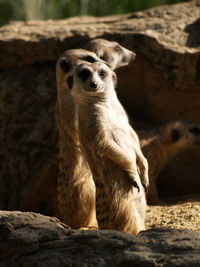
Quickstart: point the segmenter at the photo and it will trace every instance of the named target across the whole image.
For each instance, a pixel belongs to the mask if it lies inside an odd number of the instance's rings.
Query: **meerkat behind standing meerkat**
[[[74,83],[72,87],[72,92],[75,98],[78,114],[78,127],[80,142],[92,171],[93,177],[96,187],[96,213],[98,224],[100,229],[112,229],[135,234],[145,229],[144,221],[146,206],[144,189],[141,183],[136,162],[135,143],[130,130],[130,125],[125,111],[119,108],[120,104],[115,91],[116,75],[108,66],[100,62],[94,63],[83,63],[78,66],[74,76]]]
[[[96,38],[91,40],[86,44],[84,48],[91,51],[95,52],[98,57],[103,60],[107,62],[112,70],[114,70],[120,67],[128,65],[129,63],[135,59],[136,55],[135,53],[129,50],[122,46],[117,42],[104,39],[100,38]]]
[[[158,193],[156,182],[156,180],[161,170],[166,167],[170,160],[174,157],[182,152],[192,148],[196,148],[200,146],[200,125],[194,124],[184,121],[172,121],[160,127],[149,130],[143,131],[138,131],[138,133],[142,150],[147,159],[149,163],[149,183],[150,181],[149,189],[147,195],[147,200],[148,204],[158,204],[161,202]]]
[[[101,61],[96,55],[95,53],[81,49],[72,49],[74,50],[69,50],[62,54],[58,60],[56,67],[57,89],[57,111],[56,116],[59,135],[59,173],[57,191],[57,197],[59,212],[59,214],[63,222],[64,222],[73,228],[88,227],[96,223],[95,208],[95,187],[89,166],[82,153],[77,132],[76,106],[74,102],[74,98],[71,93],[71,89],[73,81],[71,74],[74,70],[74,67],[84,61],[92,62]]]

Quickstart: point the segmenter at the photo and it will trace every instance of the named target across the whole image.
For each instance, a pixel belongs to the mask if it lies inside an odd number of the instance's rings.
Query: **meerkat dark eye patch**
[[[84,81],[86,81],[89,77],[91,74],[90,70],[86,69],[81,69],[83,70],[79,71],[78,76]]]
[[[90,56],[86,56],[82,57],[83,60],[91,63],[97,62],[97,61],[94,57]]]
[[[177,129],[173,129],[171,133],[171,138],[173,142],[175,142],[179,140],[181,136],[181,134]]]
[[[62,70],[66,73],[70,72],[72,68],[72,64],[65,59],[62,59],[60,62],[60,66]]]
[[[192,127],[189,131],[194,134],[196,135],[200,135],[200,128],[196,127]]]
[[[67,79],[67,83],[69,88],[72,89],[74,82],[73,76],[69,76]]]

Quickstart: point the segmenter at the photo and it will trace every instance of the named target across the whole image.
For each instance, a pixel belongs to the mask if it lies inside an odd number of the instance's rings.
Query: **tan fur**
[[[147,196],[147,202],[150,204],[159,204],[160,202],[156,184],[156,180],[161,170],[166,167],[170,160],[175,156],[188,149],[200,146],[200,125],[192,124],[188,122],[182,121],[172,121],[161,127],[150,130],[142,131],[137,131],[140,138],[140,142],[142,150],[148,161],[149,165],[149,179],[150,183],[149,190]]]
[[[111,69],[116,69],[120,67],[125,66],[129,64],[131,60],[134,60],[136,56],[134,52],[131,51],[120,45],[119,44],[118,42],[105,40],[106,39],[97,38],[88,42],[84,48],[91,51],[95,52],[99,58],[103,59],[105,61],[109,64]]]
[[[94,188],[89,169],[81,154],[75,126],[76,109],[74,104],[74,100],[67,85],[66,80],[73,72],[74,66],[82,61],[84,56],[92,56],[95,60],[99,60],[94,53],[86,51],[82,49],[77,50],[67,50],[59,59],[57,65],[57,83],[58,93],[57,118],[57,122],[59,133],[60,158],[59,162],[60,176],[58,182],[58,204],[60,211],[60,216],[66,223],[75,228],[80,227],[87,226],[95,222],[94,215],[90,216],[93,211]],[[94,39],[89,43],[90,47],[98,54],[99,49],[103,52],[105,57],[109,59],[109,63],[113,68],[128,64],[132,60],[135,58],[135,54],[127,49],[124,48],[117,43],[108,41],[103,39],[97,39],[101,44],[100,48]],[[47,191],[48,184],[51,184],[51,188],[57,187],[57,176],[56,179],[52,169],[58,169],[58,159],[54,160],[42,174],[40,179],[30,197],[25,201],[25,205],[21,206],[23,210],[33,210],[44,197],[41,191]],[[59,65],[59,60],[66,58],[72,66],[72,68],[69,73],[63,72]],[[82,167],[83,164],[86,172],[77,184],[77,182],[84,171]],[[109,49],[114,46],[119,46],[121,49]],[[77,174],[78,166],[82,169],[82,172]],[[56,206],[53,200],[53,207]],[[112,51],[112,57],[109,56]],[[73,200],[75,195],[76,201]],[[73,169],[75,171],[72,176]],[[83,205],[81,205],[81,201],[83,201]],[[66,176],[69,171],[68,177]],[[88,206],[86,211],[86,206]]]
[[[136,56],[137,55],[133,52],[120,45],[118,42],[105,40],[106,39],[97,38],[92,40],[91,40],[86,44],[85,48],[95,52],[96,53],[98,57],[107,62],[112,70],[114,70],[118,68],[126,65],[130,63],[130,61],[134,60]],[[133,139],[135,143],[135,151],[137,158],[137,164],[139,169],[142,182],[146,190],[148,187],[148,164],[142,153],[140,148],[139,139],[137,135],[133,130],[131,126],[130,127],[130,131]],[[124,114],[124,109],[121,105],[120,102],[116,102],[115,104],[114,102],[115,110],[117,110],[117,115],[120,116]]]
[[[80,50],[69,50],[61,56],[60,61],[64,57],[72,66],[70,73],[64,74],[60,67],[59,60],[56,68],[57,78],[58,105],[57,108],[57,123],[59,131],[59,145],[60,149],[59,156],[59,168],[58,191],[58,206],[60,210],[62,220],[72,227],[77,228],[91,225],[95,223],[95,211],[94,207],[95,203],[94,198],[95,194],[95,190],[93,181],[89,167],[84,157],[83,157],[76,131],[76,108],[74,104],[74,100],[68,87],[66,87],[66,80],[73,71],[74,66],[81,63],[83,61],[87,61],[86,56],[90,56],[97,61],[99,60],[95,54],[91,52],[79,49]],[[126,58],[126,64],[129,62],[133,53],[129,52],[129,60],[127,54]],[[115,62],[120,61],[119,57]]]
[[[77,70],[74,76],[75,83],[72,91],[75,97],[78,111],[78,120],[79,138],[92,172],[96,187],[96,212],[98,223],[100,229],[113,229],[130,233],[135,234],[144,229],[144,218],[146,206],[144,190],[139,177],[136,160],[137,156],[135,152],[135,141],[131,134],[128,118],[117,98],[114,86],[114,82],[116,78],[115,74],[104,64],[99,62],[97,63],[84,63],[78,66]],[[106,73],[102,77],[101,73]]]
[[[58,207],[60,211],[60,217],[64,222],[73,228],[87,227],[92,225],[96,222],[95,215],[95,187],[89,166],[88,166],[87,162],[83,156],[79,141],[77,134],[76,117],[76,108],[72,94],[67,82],[67,80],[73,71],[75,66],[83,61],[84,62],[86,56],[90,56],[96,60],[99,60],[95,54],[91,52],[79,49],[74,50],[67,50],[58,60],[56,68],[57,86],[57,115],[56,113],[58,132],[59,130],[59,167],[58,190],[57,194],[58,196]],[[61,65],[63,61],[70,64],[70,71],[66,72],[62,69]]]

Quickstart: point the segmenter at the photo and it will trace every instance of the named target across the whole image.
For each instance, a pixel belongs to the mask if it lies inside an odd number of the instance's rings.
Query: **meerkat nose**
[[[133,51],[131,54],[131,58],[132,62],[134,59],[135,61],[136,55]]]
[[[98,88],[97,87],[97,83],[95,82],[90,82],[90,87],[94,89]]]

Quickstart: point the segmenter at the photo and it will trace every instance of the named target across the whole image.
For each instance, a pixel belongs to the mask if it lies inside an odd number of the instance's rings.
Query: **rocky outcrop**
[[[196,48],[200,46],[199,27],[199,1],[193,1],[189,3],[174,5],[172,9],[171,6],[166,6],[126,15],[97,18],[93,17],[77,17],[59,21],[37,21],[13,23],[0,28],[0,47],[1,51],[0,64],[0,68],[9,68],[27,65],[37,62],[55,61],[64,49],[80,46],[89,39],[98,36],[103,36],[109,39],[115,39],[124,45],[141,53],[155,61],[158,67],[164,68],[166,77],[171,75],[171,82],[175,79],[178,72],[175,67],[176,62],[176,54],[195,53]],[[161,52],[166,48],[174,52],[169,53],[169,58]],[[172,73],[166,73],[166,66],[171,69]]]
[[[102,267],[110,266],[113,267],[129,267],[133,266],[142,267],[146,266],[157,267],[163,267],[167,266],[174,267],[198,266],[200,259],[200,233],[184,230],[179,230],[163,228],[145,231],[136,236],[126,234],[115,231],[104,230],[100,231],[95,230],[91,231],[71,230],[54,218],[46,217],[36,213],[4,212],[0,211],[0,266],[3,267],[31,267],[36,266],[40,267],[45,266],[51,267],[70,266],[83,267],[81,266]]]
[[[97,18],[93,17],[73,18],[60,21],[23,22],[13,23],[0,28],[0,119],[1,123],[0,132],[0,142],[1,146],[0,155],[1,162],[0,179],[0,209],[18,209],[20,204],[30,193],[44,166],[55,156],[57,148],[55,120],[54,116],[56,96],[54,67],[56,59],[63,50],[82,46],[89,39],[96,36],[118,41],[123,45],[137,53],[137,59],[129,67],[118,70],[118,95],[125,105],[130,115],[140,120],[144,120],[156,125],[174,119],[184,119],[200,123],[200,44],[199,31],[200,23],[199,18],[200,10],[199,1],[191,1],[186,3],[161,7],[126,15]],[[176,178],[169,182],[172,173],[169,173],[161,186],[165,192],[180,193],[180,184],[185,187],[182,192],[186,193],[194,190],[199,192],[200,181],[199,177],[200,173],[199,164],[200,153],[196,152],[184,155],[174,169]],[[189,159],[193,159],[191,165],[187,166]]]

